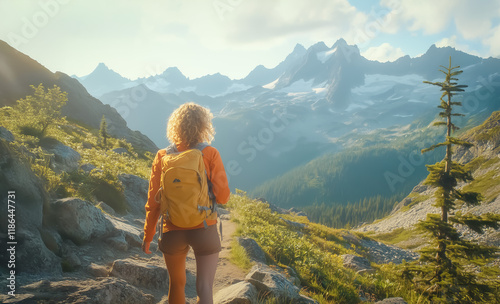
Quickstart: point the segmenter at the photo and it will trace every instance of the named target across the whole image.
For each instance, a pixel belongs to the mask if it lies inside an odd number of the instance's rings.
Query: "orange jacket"
[[[148,193],[148,199],[145,206],[146,214],[144,229],[144,242],[151,242],[156,232],[156,225],[160,215],[160,204],[155,201],[155,196],[160,186],[162,167],[161,161],[162,157],[166,155],[166,150],[164,149],[158,151],[153,162],[152,167]],[[203,157],[207,174],[213,185],[213,190],[217,203],[224,204],[228,202],[230,194],[227,177],[225,171],[219,152],[216,148],[209,146],[203,149]],[[167,219],[163,223],[163,232],[174,230],[195,229],[204,227],[203,223],[195,227],[189,228],[183,228],[175,226]],[[213,225],[217,223],[217,220],[207,220],[207,225]],[[182,151],[186,150],[182,145],[177,145],[178,151]]]

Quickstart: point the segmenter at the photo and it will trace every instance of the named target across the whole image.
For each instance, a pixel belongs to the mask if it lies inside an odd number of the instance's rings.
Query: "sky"
[[[70,75],[84,76],[90,73],[101,62],[125,77],[132,79],[160,74],[168,67],[178,67],[189,79],[211,74],[220,73],[234,79],[244,78],[257,64],[271,68],[282,62],[298,43],[308,47],[322,40],[329,48],[340,38],[358,46],[362,55],[371,60],[392,61],[404,55],[421,56],[433,43],[439,47],[448,46],[482,57],[500,57],[500,1],[483,0],[272,0],[69,0],[0,0],[0,39],[36,60],[52,71],[61,71]]]

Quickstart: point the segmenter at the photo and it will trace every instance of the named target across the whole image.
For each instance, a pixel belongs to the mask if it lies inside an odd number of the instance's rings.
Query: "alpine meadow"
[[[465,0],[458,3],[402,0],[370,2],[343,0],[309,2],[301,0],[271,1],[117,2],[44,0],[30,5],[14,1],[0,4],[0,122],[0,303],[200,303],[204,304],[367,303],[425,304],[448,303],[500,303],[500,44],[500,4]]]

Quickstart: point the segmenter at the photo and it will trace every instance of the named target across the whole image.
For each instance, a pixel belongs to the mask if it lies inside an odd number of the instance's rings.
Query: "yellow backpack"
[[[206,219],[217,219],[215,198],[212,191],[212,185],[206,174],[202,150],[209,145],[202,143],[193,148],[182,152],[178,152],[175,146],[170,146],[166,149],[167,153],[162,159],[162,171],[160,188],[155,198],[160,204],[161,215],[168,218],[175,226],[186,228],[195,227],[204,222],[205,229],[207,226]]]

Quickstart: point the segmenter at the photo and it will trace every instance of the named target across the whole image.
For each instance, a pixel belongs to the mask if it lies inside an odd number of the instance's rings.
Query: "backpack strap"
[[[166,153],[169,154],[176,153],[178,152],[177,148],[175,144],[172,144],[166,148],[165,149]]]

